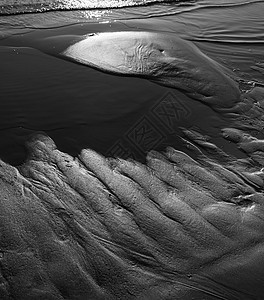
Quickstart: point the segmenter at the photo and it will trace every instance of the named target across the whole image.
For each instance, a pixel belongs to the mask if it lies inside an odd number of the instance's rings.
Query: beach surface
[[[0,1],[0,51],[1,71],[0,92],[0,171],[1,239],[0,243],[1,299],[66,299],[70,300],[89,299],[174,299],[187,300],[192,299],[263,300],[264,271],[261,263],[264,258],[263,224],[264,168],[264,36],[263,1],[200,0],[179,2],[101,1],[100,7],[85,1],[36,1],[16,3]]]

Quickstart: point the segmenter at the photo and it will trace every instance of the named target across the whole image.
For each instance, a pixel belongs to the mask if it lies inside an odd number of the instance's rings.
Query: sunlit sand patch
[[[193,44],[178,37],[174,34],[135,31],[135,32],[124,31],[122,32],[111,32],[90,34],[86,36],[76,37],[77,41],[60,54],[64,57],[69,58],[77,62],[108,72],[121,75],[128,75],[144,77],[157,83],[163,85],[181,90],[194,99],[204,102],[216,108],[227,107],[232,107],[235,103],[239,101],[240,93],[237,84],[229,76],[226,71],[222,66],[205,55]]]

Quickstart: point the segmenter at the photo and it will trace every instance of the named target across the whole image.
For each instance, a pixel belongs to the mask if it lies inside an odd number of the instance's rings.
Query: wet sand
[[[147,80],[134,77],[113,76],[96,70],[48,55],[50,40],[53,36],[56,41],[56,48],[54,53],[59,53],[67,48],[71,39],[67,36],[78,36],[91,33],[96,31],[103,32],[127,30],[127,24],[115,23],[111,24],[83,24],[45,30],[35,30],[27,34],[11,36],[1,41],[1,55],[3,59],[2,70],[4,80],[0,82],[3,100],[1,110],[1,133],[2,137],[1,152],[2,159],[14,165],[22,163],[25,158],[24,143],[31,134],[38,131],[44,131],[55,140],[60,149],[76,156],[84,148],[92,148],[105,155],[110,154],[114,155],[113,150],[121,143],[126,150],[124,154],[120,149],[119,155],[124,158],[131,156],[143,161],[148,150],[155,149],[160,150],[169,145],[182,148],[179,138],[181,134],[180,127],[188,128],[195,127],[212,138],[219,139],[220,128],[226,126],[231,121],[206,106],[194,100],[176,89],[159,86]],[[205,53],[216,61],[221,63],[223,67],[228,67],[228,59],[233,58],[232,53],[238,49],[243,60],[232,60],[232,69],[227,70],[241,80],[241,90],[246,91],[253,88],[252,78],[259,83],[261,78],[259,71],[251,68],[254,60],[261,56],[262,46],[257,44],[253,54],[250,50],[252,45],[241,46],[233,45],[217,44],[197,42],[197,46]],[[145,123],[152,128],[151,138],[155,140],[148,147],[142,140],[142,145],[137,145],[136,137],[129,138],[129,133],[134,132]],[[139,24],[128,21],[129,27],[138,27],[138,31],[151,28],[149,22]],[[244,155],[221,139],[222,147],[228,147],[239,156]],[[173,98],[175,108],[167,105]],[[168,111],[167,116],[162,110]]]
[[[247,9],[239,7],[237,15],[225,13],[234,27],[210,31],[209,24],[221,29],[220,23],[210,23],[215,17],[214,13],[205,14],[209,23],[204,24],[202,20],[204,9],[198,9],[195,14],[187,12],[172,22],[172,16],[147,20],[128,20],[103,24],[92,22],[52,28],[23,30],[0,41],[1,75],[0,88],[1,92],[0,117],[1,123],[0,170],[2,239],[0,252],[1,268],[1,299],[140,299],[209,299],[256,299],[261,300],[263,293],[263,212],[264,168],[263,123],[264,95],[263,82],[264,66],[260,27],[248,27],[234,21],[243,13],[256,25],[260,2]],[[175,88],[162,86],[147,79],[134,76],[119,76],[97,70],[66,59],[58,55],[73,43],[74,37],[95,32],[138,31],[157,31],[157,27],[194,43],[208,58],[221,65],[221,70],[237,87],[240,97],[231,105],[226,105],[226,97],[220,110],[204,103]],[[256,39],[249,35],[254,28]],[[236,41],[231,32],[239,34]],[[196,22],[188,22],[192,16]]]

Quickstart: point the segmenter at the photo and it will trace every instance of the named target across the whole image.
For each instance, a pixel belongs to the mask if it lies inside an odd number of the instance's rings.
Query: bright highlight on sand
[[[204,54],[195,46],[191,42],[185,41],[174,34],[134,31],[125,31],[123,32],[111,32],[90,34],[86,36],[76,37],[79,41],[72,45],[62,52],[62,56],[70,58],[78,62],[104,71],[122,75],[127,75],[143,77],[162,85],[179,89],[191,97],[215,107],[230,107],[239,101],[240,93],[236,83],[225,73],[225,69]]]

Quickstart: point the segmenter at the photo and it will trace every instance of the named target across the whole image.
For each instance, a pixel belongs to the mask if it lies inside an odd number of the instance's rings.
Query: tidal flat
[[[114,7],[91,7],[86,3],[77,4],[44,2],[39,6],[33,1],[12,7],[1,0],[0,11],[0,59],[1,63],[0,100],[0,204],[1,208],[0,227],[0,299],[48,299],[89,300],[106,299],[187,300],[191,299],[262,300],[264,292],[264,239],[264,116],[264,40],[263,1],[231,1],[208,1],[157,3],[146,5],[116,2]]]

